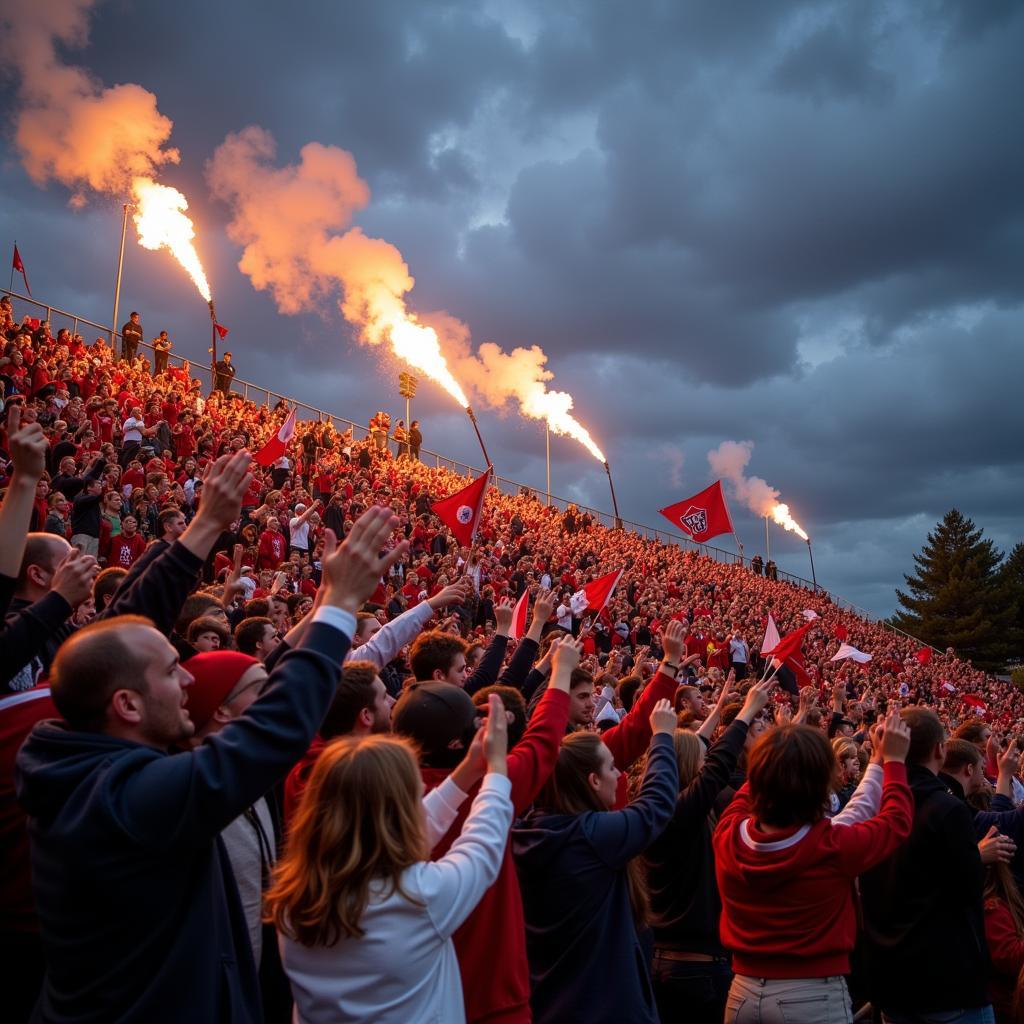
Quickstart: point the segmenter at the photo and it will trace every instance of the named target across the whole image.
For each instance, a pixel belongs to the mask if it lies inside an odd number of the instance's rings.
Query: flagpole
[[[615,529],[622,529],[623,524],[620,516],[609,464],[606,460],[604,464],[609,483],[615,519]]]
[[[216,389],[217,338],[217,334],[216,325],[217,323],[214,303],[211,297],[208,303],[211,320],[211,393]]]
[[[471,407],[467,405],[465,409],[470,419],[473,426],[485,460],[485,468],[490,469],[492,464],[488,454],[481,434],[477,422],[475,415]]]
[[[770,547],[769,524],[768,516],[764,516],[765,525],[766,547],[766,561],[770,560]]]
[[[123,203],[123,217],[114,298],[111,334],[111,349],[116,352],[116,343],[120,288],[121,288],[126,234],[128,210],[131,204]],[[124,359],[124,342],[122,337],[121,352],[121,358]]]
[[[9,289],[9,293],[13,293],[13,284],[14,264],[14,260],[12,256],[12,261],[10,278]],[[14,251],[17,252],[17,242],[15,238],[14,243]]]

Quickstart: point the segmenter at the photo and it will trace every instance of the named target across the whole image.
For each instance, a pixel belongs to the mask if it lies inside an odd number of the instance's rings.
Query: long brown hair
[[[360,938],[364,933],[359,923],[370,899],[371,884],[381,880],[415,903],[401,887],[401,875],[408,867],[429,857],[422,818],[419,769],[411,744],[397,737],[373,735],[361,738],[347,737],[331,743],[323,750],[314,767],[266,899],[265,919],[288,937],[305,946],[332,946],[342,938]]]
[[[604,812],[608,810],[599,798],[589,782],[589,774],[600,772],[602,765],[601,751],[605,747],[598,733],[578,732],[564,737],[555,767],[539,798],[541,805],[557,813],[578,815],[592,811]],[[649,900],[645,877],[640,858],[634,858],[627,866],[628,889],[635,922],[639,928],[646,924],[649,912]]]

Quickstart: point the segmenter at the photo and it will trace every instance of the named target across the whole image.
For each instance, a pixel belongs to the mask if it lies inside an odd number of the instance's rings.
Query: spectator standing
[[[122,351],[121,358],[123,362],[131,362],[136,358],[139,346],[143,339],[144,335],[140,319],[140,314],[136,311],[132,311],[128,322],[124,324],[121,330],[122,338]]]
[[[162,330],[159,334],[153,341],[152,344],[154,351],[154,362],[153,375],[157,376],[163,373],[167,370],[168,360],[168,354],[173,346],[166,330]]]
[[[409,429],[409,439],[410,455],[413,460],[419,461],[420,457],[420,451],[423,439],[418,420],[412,420]]]
[[[983,905],[984,872],[969,806],[951,792],[938,776],[945,760],[947,733],[934,710],[914,706],[901,712],[910,732],[908,779],[915,803],[910,839],[860,879],[871,1000],[887,1024],[952,1021],[962,1024],[982,1024],[993,1020],[987,984],[990,966],[985,937]]]
[[[215,380],[214,389],[226,395],[229,393],[236,372],[236,368],[232,362],[232,353],[229,351],[224,353],[223,359],[217,361],[215,365]]]

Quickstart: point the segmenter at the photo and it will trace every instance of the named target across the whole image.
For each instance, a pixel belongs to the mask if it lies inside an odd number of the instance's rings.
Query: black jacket
[[[882,1010],[936,1012],[987,1006],[990,1001],[987,985],[989,961],[983,923],[983,895],[984,871],[979,854],[972,812],[935,774],[920,766],[908,766],[908,779],[916,804],[911,836],[894,854],[861,877],[870,1002]]]
[[[734,720],[707,754],[703,767],[695,779],[679,793],[672,819],[663,833],[651,846],[643,858],[651,903],[652,923],[656,946],[713,955],[726,955],[719,936],[721,905],[715,874],[711,819],[719,794],[727,788],[747,737],[748,727],[744,721]]]
[[[266,692],[243,714],[192,752],[173,754],[101,734],[75,732],[59,721],[41,722],[17,755],[18,797],[30,816],[33,882],[47,963],[47,976],[34,1019],[47,1022],[195,1022],[252,1024],[262,1020],[257,973],[234,877],[219,832],[277,783],[306,751],[331,700],[350,638],[330,625],[314,623],[297,649],[289,651],[276,665]]]

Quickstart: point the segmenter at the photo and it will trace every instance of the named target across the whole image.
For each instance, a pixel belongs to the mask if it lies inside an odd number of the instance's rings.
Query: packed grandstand
[[[286,449],[265,466],[247,460],[276,436],[290,413],[288,402],[256,404],[225,380],[211,390],[176,359],[157,374],[145,346],[129,360],[102,338],[90,342],[3,299],[1,306],[5,510],[12,513],[20,480],[37,473],[23,524],[4,521],[2,544],[20,547],[14,571],[2,573],[6,611],[1,708],[4,947],[25,1013],[42,993],[43,1019],[108,1019],[148,1006],[153,1019],[188,1019],[188,999],[221,1000],[233,1009],[220,1019],[287,1019],[293,997],[302,1019],[416,1019],[428,1010],[472,1020],[593,1020],[717,1019],[750,980],[851,976],[852,1003],[909,1012],[877,961],[891,941],[884,918],[916,862],[880,878],[878,862],[912,834],[906,777],[946,745],[943,734],[924,754],[930,712],[977,755],[976,773],[997,785],[996,798],[1019,800],[1015,750],[997,739],[1020,719],[1021,693],[963,660],[841,606],[825,593],[638,532],[604,526],[586,511],[547,504],[538,493],[489,489],[472,546],[459,545],[431,506],[469,484],[469,478],[420,458],[420,444],[378,420],[365,431],[339,430],[330,418],[300,419]],[[199,744],[229,761],[237,685],[256,664],[283,682],[319,642],[318,659],[356,647],[338,694],[371,693],[365,705],[306,708],[308,730],[249,740],[267,778],[210,787],[222,801],[184,846],[231,868],[238,886],[212,928],[235,929],[239,976],[196,980],[182,941],[213,951],[181,868],[160,860],[159,823],[140,811],[115,839],[95,833],[74,842],[117,845],[113,861],[83,857],[102,899],[137,881],[123,864],[126,834],[170,880],[150,919],[174,912],[174,929],[153,928],[151,950],[134,941],[132,908],[118,901],[133,959],[110,985],[90,952],[104,944],[92,901],[68,903],[69,814],[83,790],[48,791],[49,719],[88,720],[72,680],[124,613],[146,616],[168,640],[190,678],[188,702]],[[332,739],[390,731],[414,739],[427,790],[462,771],[475,798],[469,815],[426,810],[435,862],[461,855],[468,890],[454,901],[436,949],[433,997],[402,968],[384,982],[359,941],[400,942],[394,921],[344,912],[311,925],[310,896],[297,880],[327,822],[323,800],[362,748]],[[743,859],[799,820],[771,816],[768,742],[785,743],[796,727],[830,740],[829,815],[856,812],[836,834],[875,826],[876,859],[852,853],[848,874],[824,877],[839,902],[815,895],[822,917],[807,940],[797,910],[774,926],[779,890],[766,887],[761,925],[754,927]],[[568,758],[595,756],[582,741],[558,746],[568,726],[572,736],[603,737],[615,768],[603,813],[635,813],[619,852],[596,857],[610,874],[608,904],[587,903],[607,881],[553,837],[565,815],[595,813],[570,797]],[[1012,899],[992,884],[984,908],[991,957],[958,964],[956,973],[982,973],[980,995],[966,983],[952,997],[960,1006],[983,1005],[988,977],[1002,1019],[1009,1020],[1019,964],[1002,947]],[[424,702],[436,696],[455,719],[467,712],[445,689],[469,694],[491,722],[504,701],[509,737],[444,731]],[[593,886],[570,905],[588,907],[582,951],[553,907],[586,869]],[[864,869],[869,970],[849,960],[856,931],[849,881]],[[969,836],[979,876],[948,883],[970,887],[981,914],[981,865],[1008,862],[1014,851],[983,836]],[[763,639],[772,630],[804,639],[775,670]],[[586,586],[623,570],[605,608],[589,606]],[[727,834],[751,798],[755,814],[738,851]],[[685,818],[698,840],[681,853],[673,829]],[[958,779],[974,756],[962,750],[942,767]],[[526,593],[530,630],[512,624],[512,608]],[[512,782],[480,782],[471,755]],[[672,857],[690,857],[690,882],[673,876]],[[363,566],[359,586],[339,567],[346,556]],[[408,883],[429,904],[434,883],[417,876]],[[252,708],[270,708],[281,687],[267,686]],[[872,657],[832,661],[842,643]],[[343,939],[350,966],[330,961],[330,950]],[[327,611],[347,640],[332,649]],[[801,765],[789,749],[776,748],[778,763]],[[184,734],[165,746],[191,748]]]

